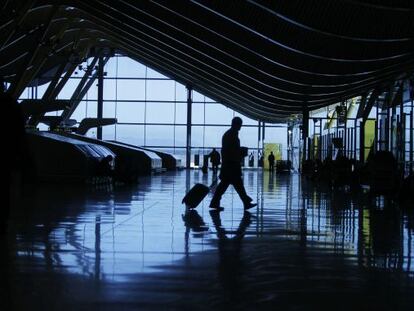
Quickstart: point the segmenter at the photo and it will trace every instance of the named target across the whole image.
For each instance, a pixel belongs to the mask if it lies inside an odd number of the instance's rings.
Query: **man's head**
[[[235,117],[232,119],[231,128],[238,130],[240,130],[242,125],[242,119],[239,117]]]

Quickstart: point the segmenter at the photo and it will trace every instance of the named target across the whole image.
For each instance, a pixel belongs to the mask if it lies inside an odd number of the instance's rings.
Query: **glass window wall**
[[[141,146],[148,146],[166,151],[173,152],[183,157],[185,155],[187,112],[187,90],[184,85],[140,63],[122,55],[116,55],[107,62],[104,69],[104,97],[103,116],[109,118],[117,118],[118,124],[103,127],[103,139],[115,140]],[[231,120],[234,116],[241,116],[244,125],[240,132],[241,145],[249,147],[253,153],[257,155],[258,141],[258,121],[248,118],[196,91],[193,91],[192,122],[192,137],[191,146],[194,154],[208,153],[214,147],[221,149],[221,137],[230,126]],[[97,117],[97,81],[95,81],[71,117],[80,122],[84,117]],[[286,127],[275,127],[271,124],[266,124],[266,142],[281,143],[286,153]],[[59,99],[70,99],[85,72],[77,69],[58,96]],[[28,98],[39,98],[48,85],[37,86],[38,94],[29,87],[24,93],[21,99]],[[96,138],[96,129],[91,129],[86,135]]]

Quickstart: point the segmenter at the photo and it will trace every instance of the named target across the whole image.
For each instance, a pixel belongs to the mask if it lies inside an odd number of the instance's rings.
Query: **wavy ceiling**
[[[89,0],[85,1],[6,1],[2,8],[0,28],[0,74],[14,85],[16,94],[33,79],[48,75],[62,63],[75,63],[103,47],[114,49],[155,69],[172,78],[253,118],[273,122],[302,112],[304,108],[315,109],[367,92],[380,85],[385,85],[412,72],[414,67],[413,46],[414,12],[409,1],[392,1],[392,7],[384,0],[356,1],[351,0],[227,1],[105,1]]]

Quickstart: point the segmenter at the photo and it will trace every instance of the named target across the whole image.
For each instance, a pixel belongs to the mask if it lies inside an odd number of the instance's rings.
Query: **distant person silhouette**
[[[21,174],[24,165],[25,143],[25,139],[24,118],[20,106],[12,96],[6,92],[3,78],[0,76],[0,103],[3,108],[3,116],[8,119],[7,135],[4,135],[4,146],[7,146],[7,152],[5,152],[4,166],[6,169],[7,189],[5,209],[1,214],[0,225],[0,233],[7,233],[7,224],[12,203],[11,199],[12,194],[14,198],[18,196],[17,192],[19,191]]]
[[[214,148],[213,149],[209,155],[210,161],[212,165],[213,174],[216,174],[218,170],[218,166],[221,162],[221,157],[219,152]]]
[[[269,167],[269,171],[272,172],[274,171],[275,156],[274,156],[273,152],[271,152],[268,157]]]
[[[252,151],[249,155],[249,161],[248,159],[249,165],[249,167],[253,167],[254,165],[254,155]]]
[[[252,198],[248,196],[244,187],[242,179],[241,162],[243,157],[242,153],[242,149],[240,146],[240,141],[238,137],[238,133],[242,125],[242,118],[236,117],[232,119],[231,128],[225,132],[222,138],[222,147],[221,151],[222,155],[222,164],[220,174],[220,180],[210,204],[210,208],[221,210],[220,203],[221,198],[231,183],[240,197],[244,205],[244,209],[248,209],[257,205],[257,204],[252,203]]]
[[[263,167],[264,162],[262,153],[259,151],[258,154],[258,167]]]

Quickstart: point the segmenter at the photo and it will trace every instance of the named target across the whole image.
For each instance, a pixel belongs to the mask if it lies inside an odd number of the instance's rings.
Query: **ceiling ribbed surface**
[[[407,73],[411,73],[414,67],[413,48],[414,15],[411,1],[296,0],[280,1],[89,1],[6,1],[1,16],[1,57],[0,74],[12,79],[19,68],[26,65],[31,51],[41,43],[45,48],[53,46],[37,75],[43,74],[58,64],[70,59],[69,55],[96,46],[112,47],[180,82],[191,86],[195,89],[251,117],[268,121],[281,120],[292,114],[301,113],[304,107],[315,109],[366,92],[379,85],[389,83]]]

